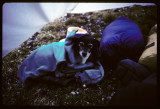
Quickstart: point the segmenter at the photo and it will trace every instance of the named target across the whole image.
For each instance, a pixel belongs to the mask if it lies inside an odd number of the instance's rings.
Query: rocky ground
[[[3,104],[8,105],[44,105],[55,106],[64,105],[87,106],[107,106],[115,93],[119,90],[121,86],[119,82],[114,75],[107,77],[105,76],[101,82],[95,85],[87,86],[89,87],[84,88],[78,84],[74,83],[69,85],[65,87],[60,87],[53,85],[45,85],[47,84],[36,85],[34,88],[28,89],[23,88],[22,83],[18,81],[16,74],[19,66],[28,55],[34,50],[39,47],[50,43],[59,41],[61,39],[66,37],[66,31],[68,27],[73,26],[77,26],[85,29],[92,35],[100,41],[101,39],[102,33],[106,26],[114,20],[122,15],[130,19],[136,23],[140,28],[144,37],[145,42],[150,30],[157,22],[157,6],[143,6],[133,5],[135,6],[113,9],[106,10],[95,12],[90,12],[82,14],[73,14],[69,13],[65,16],[58,19],[48,24],[42,28],[40,32],[37,32],[17,48],[11,52],[6,56],[2,60],[2,90]],[[110,72],[104,72],[107,73],[112,73]]]

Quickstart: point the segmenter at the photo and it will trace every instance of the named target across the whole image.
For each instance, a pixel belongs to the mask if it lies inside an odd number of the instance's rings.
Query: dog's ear
[[[100,57],[100,53],[99,49],[100,43],[97,39],[94,38],[93,42],[92,55],[93,61],[96,62],[98,61]]]
[[[78,37],[74,37],[73,40],[74,43],[76,43],[80,41],[80,38]]]
[[[97,52],[98,57],[100,57],[100,51],[99,46],[100,48],[100,43],[96,38],[95,41],[96,45],[95,43]]]
[[[94,43],[95,47],[99,48],[100,44],[100,42],[96,39],[94,37]]]

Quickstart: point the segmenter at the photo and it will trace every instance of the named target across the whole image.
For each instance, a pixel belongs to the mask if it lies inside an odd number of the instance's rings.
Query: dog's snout
[[[82,53],[83,57],[86,57],[87,53],[85,52]]]

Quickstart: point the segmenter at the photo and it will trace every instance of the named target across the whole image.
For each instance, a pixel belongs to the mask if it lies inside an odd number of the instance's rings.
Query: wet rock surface
[[[156,6],[142,6],[134,5],[133,7],[129,7],[114,9],[104,10],[96,12],[90,12],[82,14],[73,14],[69,13],[65,16],[58,19],[53,22],[46,25],[42,28],[40,32],[37,32],[27,40],[14,50],[7,55],[2,59],[2,90],[3,104],[8,105],[44,105],[57,106],[61,105],[96,106],[104,106],[108,105],[114,94],[119,90],[121,86],[119,82],[114,75],[107,77],[105,76],[101,82],[95,85],[88,86],[84,88],[80,85],[75,83],[69,85],[65,87],[60,87],[53,85],[39,84],[28,90],[28,89],[23,88],[23,84],[18,80],[17,75],[17,71],[19,66],[28,55],[34,50],[44,45],[54,42],[56,42],[66,37],[67,28],[71,26],[77,26],[86,29],[88,33],[92,35],[100,41],[101,39],[102,33],[106,26],[110,24],[114,20],[119,17],[123,15],[123,16],[127,17],[136,23],[140,28],[144,37],[146,43],[146,38],[149,34],[150,29],[157,23],[157,10]],[[112,74],[112,70],[111,72],[104,72]]]

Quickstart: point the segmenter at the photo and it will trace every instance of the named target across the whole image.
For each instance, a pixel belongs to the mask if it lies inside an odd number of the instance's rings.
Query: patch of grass
[[[86,21],[79,18],[74,17],[69,19],[64,23],[67,25],[73,25],[78,26],[85,25]]]
[[[57,19],[53,22],[51,22],[46,25],[41,29],[44,31],[56,31],[65,26],[65,23],[62,21],[58,19]]]

